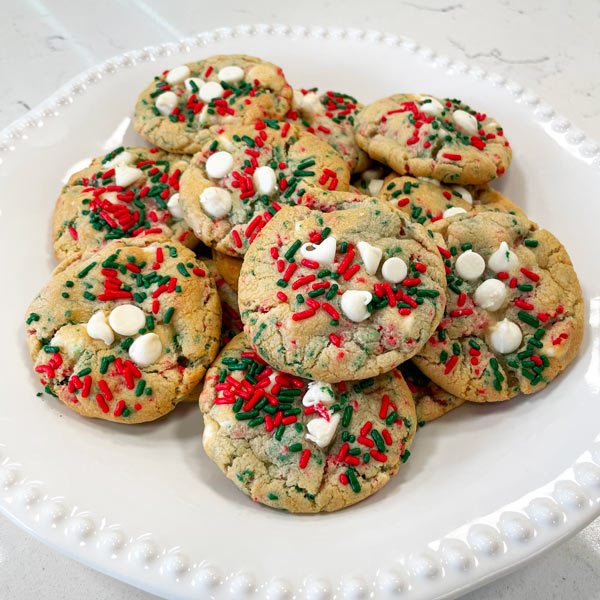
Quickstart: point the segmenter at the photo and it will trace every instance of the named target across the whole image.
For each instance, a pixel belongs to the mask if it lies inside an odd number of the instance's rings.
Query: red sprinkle
[[[522,273],[531,280],[535,282],[538,282],[540,278],[539,275],[523,267],[521,270]]]
[[[299,462],[299,468],[304,469],[307,465],[311,455],[311,451],[309,449],[305,449],[302,453]]]
[[[449,374],[453,369],[459,359],[459,357],[455,355],[453,355],[448,361],[446,364],[445,370],[445,374]]]

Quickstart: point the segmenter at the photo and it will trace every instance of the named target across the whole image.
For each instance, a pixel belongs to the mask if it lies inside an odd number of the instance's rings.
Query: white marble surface
[[[230,0],[226,3],[181,1],[105,0],[101,2],[57,0],[26,0],[10,3],[3,0],[0,45],[0,88],[3,100],[0,106],[0,128],[18,118],[78,72],[114,54],[146,45],[169,41],[215,27],[243,23],[275,22],[351,26],[389,31],[410,36],[453,58],[468,59],[527,85],[580,128],[600,140],[600,43],[600,3],[596,0],[549,0],[521,1],[445,0],[404,1],[396,0],[345,0],[308,0],[283,8],[270,0]],[[81,598],[142,600],[154,597],[58,555],[0,516],[0,598],[8,600],[68,600]],[[565,543],[524,568],[464,597],[470,600],[509,599],[513,600],[600,599],[600,519]]]

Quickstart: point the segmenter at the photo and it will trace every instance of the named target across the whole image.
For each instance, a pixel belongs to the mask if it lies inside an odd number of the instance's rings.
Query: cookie
[[[499,212],[483,212],[476,215],[462,214],[434,223],[432,229],[442,234],[445,242],[440,251],[444,257],[448,273],[448,289],[446,311],[437,331],[413,360],[420,370],[442,388],[461,398],[478,402],[491,402],[509,399],[521,392],[528,394],[544,388],[573,360],[581,343],[584,325],[583,301],[577,276],[565,249],[550,232],[542,230],[523,216]]]
[[[422,226],[411,222],[403,213],[374,198],[369,198],[353,208],[327,213],[312,211],[306,207],[285,207],[265,226],[246,256],[240,276],[239,299],[244,330],[261,356],[274,367],[298,376],[329,382],[366,378],[388,371],[416,353],[434,331],[443,314],[445,299],[445,276],[442,261],[433,239]]]
[[[57,396],[65,405],[84,416],[125,423],[152,421],[169,412],[193,390],[218,352],[221,321],[220,305],[215,284],[193,252],[180,244],[158,236],[116,240],[96,251],[68,258],[55,269],[50,280],[30,305],[26,318],[29,349],[38,375],[47,392]]]
[[[96,248],[117,239],[134,237],[144,233],[160,233],[191,248],[197,244],[197,240],[183,219],[179,202],[179,178],[189,163],[186,157],[166,153],[155,148],[133,147],[118,147],[104,156],[92,159],[90,166],[72,175],[59,196],[54,210],[52,231],[54,250],[57,259],[62,260],[68,256]]]
[[[369,156],[358,146],[354,137],[354,131],[355,117],[363,107],[356,99],[349,95],[338,92],[328,91],[319,95],[316,88],[308,90],[304,89],[294,90],[291,109],[286,116],[286,120],[315,135],[329,144],[345,159],[351,172],[357,173],[365,170],[371,162]]]
[[[421,178],[391,174],[384,179],[377,197],[390,203],[409,215],[412,220],[424,225],[430,224],[443,218],[467,212],[502,211],[525,216],[523,211],[514,204],[506,196],[486,185],[464,187],[443,184],[436,180],[427,178]]]
[[[238,289],[238,281],[243,260],[213,250],[212,255],[216,268],[222,277],[233,290],[237,293]]]
[[[410,94],[396,94],[379,100],[363,109],[356,117],[355,136],[357,143],[372,158],[389,166],[399,174],[411,174],[418,177],[432,177],[445,183],[458,184],[484,184],[502,175],[511,163],[512,152],[501,127],[494,119],[473,109],[458,99],[439,99],[429,96]]]
[[[411,393],[397,370],[366,380],[334,384],[297,378],[272,369],[254,352],[243,334],[236,337],[221,353],[208,372],[200,399],[200,407],[204,415],[203,445],[208,455],[235,485],[255,501],[278,509],[300,513],[330,512],[349,506],[373,494],[387,483],[410,454],[409,448],[416,429],[416,415]]]
[[[419,425],[423,425],[442,416],[462,404],[466,401],[447,392],[435,384],[422,373],[418,369],[411,361],[405,361],[399,368],[413,396],[416,409],[417,421]]]
[[[235,123],[252,124],[265,118],[280,119],[287,113],[291,105],[293,93],[280,67],[255,57],[243,55],[217,55],[206,59],[178,66],[161,74],[140,94],[135,108],[134,129],[152,144],[171,152],[192,154],[201,150],[210,135],[208,130],[210,126]]]
[[[192,158],[190,166],[181,178],[181,204],[185,218],[198,238],[221,253],[242,258],[260,230],[284,204],[299,204],[307,189],[347,190],[350,176],[346,163],[333,148],[315,136],[289,124],[269,120],[248,126],[230,126],[213,131],[214,137]],[[336,206],[325,204],[321,208],[333,210]]]

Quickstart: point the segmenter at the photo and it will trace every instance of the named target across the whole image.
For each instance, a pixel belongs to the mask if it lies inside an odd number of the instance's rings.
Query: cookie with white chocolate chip
[[[155,148],[121,146],[101,157],[94,158],[88,167],[71,175],[57,200],[53,216],[52,236],[56,258],[61,261],[69,255],[96,248],[116,239],[133,237],[149,232],[162,234],[189,247],[196,246],[197,240],[184,220],[179,205],[179,178],[190,162],[187,157],[166,153]]]
[[[335,384],[300,379],[270,367],[254,351],[242,333],[225,347],[208,371],[200,398],[200,407],[204,415],[203,445],[208,455],[234,484],[255,501],[271,507],[298,513],[332,512],[359,502],[382,488],[410,456],[409,450],[416,428],[416,417],[413,399],[405,381],[397,370],[369,379]]]
[[[231,126],[211,130],[212,136],[201,150],[191,160],[190,166],[181,178],[180,200],[185,219],[199,239],[219,252],[238,258],[244,255],[262,228],[284,204],[300,204],[309,189],[347,190],[350,176],[347,164],[332,147],[315,136],[288,123],[266,120],[253,125]],[[336,196],[332,194],[330,202],[325,198],[319,208],[333,211],[337,206]]]
[[[566,250],[552,234],[545,230],[540,230],[524,216],[498,212],[483,212],[476,215],[460,214],[433,224],[432,229],[442,235],[445,243],[440,249],[446,266],[448,286],[445,314],[435,333],[413,360],[420,370],[443,389],[461,398],[478,402],[504,401],[522,392],[528,394],[544,388],[573,360],[581,343],[584,325],[583,302],[580,285]]]
[[[475,110],[458,99],[438,99],[432,96],[412,94],[396,94],[379,100],[363,109],[356,117],[355,137],[359,146],[368,153],[370,157],[389,166],[399,174],[409,174],[419,177],[430,177],[449,184],[472,185],[487,183],[503,174],[511,163],[512,153],[501,126],[492,118]]]
[[[280,67],[255,57],[244,55],[217,55],[202,60],[178,66],[162,73],[140,94],[135,108],[134,129],[151,143],[170,152],[193,154],[201,149],[209,136],[208,128],[214,125],[237,123],[252,124],[263,119],[281,119],[290,108],[293,93]]]
[[[137,423],[154,420],[171,411],[199,382],[218,351],[221,322],[221,310],[215,283],[193,252],[180,244],[158,236],[113,241],[99,250],[80,255],[71,255],[56,268],[47,284],[30,305],[26,318],[29,349],[38,375],[47,392],[57,396],[66,406],[84,416],[126,423]]]
[[[239,280],[239,302],[244,329],[260,356],[275,367],[298,376],[330,382],[371,377],[390,370],[416,353],[432,334],[443,314],[445,299],[445,275],[442,261],[433,239],[421,225],[413,223],[401,212],[376,199],[362,197],[364,201],[352,208],[326,213],[304,207],[284,207],[264,228],[246,255]]]
[[[487,185],[469,186],[448,185],[431,178],[415,177],[407,175],[402,176],[392,173],[382,180],[377,197],[390,203],[409,215],[411,219],[426,226],[430,223],[459,214],[468,212],[497,211],[503,211],[524,216],[523,211],[504,195]]]
[[[354,137],[354,129],[355,117],[363,107],[353,96],[339,92],[327,91],[322,94],[317,94],[317,89],[295,89],[293,94],[292,107],[286,116],[286,120],[315,135],[329,144],[345,159],[352,173],[358,173],[365,170],[371,162],[369,156],[358,146]]]

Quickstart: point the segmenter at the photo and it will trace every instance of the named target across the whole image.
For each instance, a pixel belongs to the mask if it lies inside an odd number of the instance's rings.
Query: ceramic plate
[[[519,84],[444,57],[396,35],[350,30],[292,28],[284,26],[249,26],[204,33],[182,42],[126,53],[84,73],[8,129],[0,139],[0,250],[3,272],[2,314],[5,324],[0,383],[0,507],[11,518],[45,542],[87,564],[155,594],[177,599],[266,597],[275,599],[380,598],[401,595],[408,598],[452,598],[516,567],[582,528],[600,512],[600,280],[598,276],[600,204],[596,198],[600,183],[600,147]],[[415,91],[462,98],[501,121],[514,149],[514,165],[496,185],[566,245],[581,280],[586,304],[586,333],[577,361],[546,390],[498,405],[467,405],[418,431],[409,461],[382,491],[358,505],[334,514],[295,516],[256,505],[236,489],[206,457],[201,446],[202,419],[196,404],[183,405],[159,422],[129,427],[83,419],[49,396],[35,397],[39,389],[25,345],[24,311],[55,265],[50,244],[50,221],[54,202],[68,173],[117,145],[140,143],[130,124],[137,94],[159,71],[215,53],[248,52],[280,64],[293,85],[347,91],[366,103],[396,91]]]

